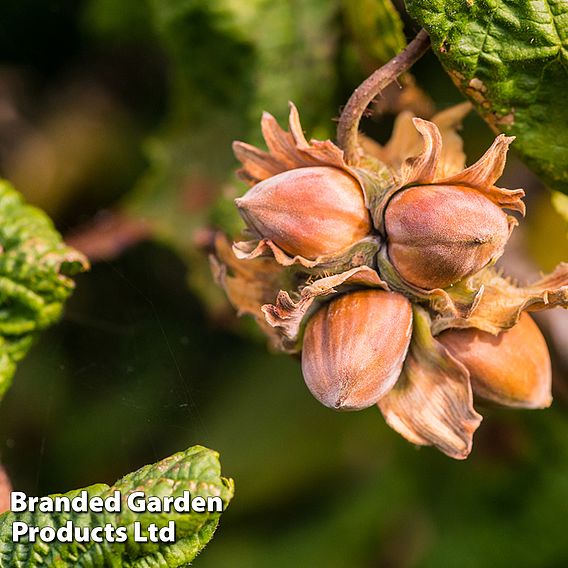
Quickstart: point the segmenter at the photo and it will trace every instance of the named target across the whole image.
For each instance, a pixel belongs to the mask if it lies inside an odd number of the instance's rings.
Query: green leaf
[[[359,0],[355,2],[351,0],[341,0],[349,31],[355,42],[356,47],[362,56],[363,60],[369,60],[374,68],[384,64],[403,50],[406,45],[406,41],[403,31],[403,24],[400,16],[390,0]]]
[[[146,466],[116,482],[111,488],[101,483],[85,488],[90,497],[99,496],[104,499],[119,491],[122,497],[121,513],[43,513],[39,512],[17,513],[4,513],[0,518],[0,566],[51,566],[55,567],[78,566],[101,567],[174,568],[188,565],[211,539],[219,521],[220,513],[173,513],[134,513],[127,508],[125,502],[126,496],[134,491],[143,491],[146,497],[182,496],[184,491],[189,491],[192,498],[220,496],[226,509],[233,495],[234,487],[232,480],[221,477],[218,453],[200,446],[196,446],[178,453],[155,464]],[[17,521],[23,522],[31,526],[60,528],[70,520],[75,527],[103,527],[107,524],[126,527],[128,534],[127,542],[77,542],[65,543],[54,541],[48,544],[39,540],[33,543],[14,543],[12,537],[12,523]],[[176,543],[140,543],[133,540],[134,523],[139,521],[144,532],[152,522],[159,528],[167,526],[169,521],[174,521],[176,526]],[[70,498],[79,495],[81,489],[64,494]]]
[[[71,276],[88,268],[88,263],[84,256],[64,244],[48,217],[40,210],[24,203],[22,197],[7,182],[0,180],[0,394],[1,399],[9,386],[18,361],[25,355],[38,332],[50,326],[60,318],[64,303],[74,288],[74,283]]]
[[[481,116],[495,129],[517,137],[514,147],[533,170],[553,189],[568,193],[568,106],[565,101],[568,84],[568,3],[564,0],[520,0],[516,2],[493,0],[407,0],[408,11],[430,34],[434,51],[457,86],[472,100]]]

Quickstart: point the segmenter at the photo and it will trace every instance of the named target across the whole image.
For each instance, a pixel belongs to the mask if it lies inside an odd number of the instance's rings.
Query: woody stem
[[[368,77],[353,93],[342,111],[337,128],[337,140],[340,147],[344,150],[347,163],[356,165],[358,160],[357,143],[359,125],[361,118],[367,107],[378,94],[400,75],[406,71],[426,52],[430,45],[430,39],[425,30],[421,30],[403,51]]]

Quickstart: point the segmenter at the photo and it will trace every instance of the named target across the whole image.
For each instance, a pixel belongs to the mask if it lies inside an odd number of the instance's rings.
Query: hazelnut
[[[326,304],[309,319],[305,332],[302,355],[302,369],[305,381],[312,394],[325,406],[338,410],[359,410],[372,406],[393,387],[399,376],[409,346],[412,329],[412,311],[410,303],[405,297],[398,293],[375,290],[364,290],[345,294]]]
[[[412,187],[399,192],[390,200],[385,213],[385,226],[387,237],[389,259],[401,277],[409,283],[423,289],[445,288],[479,271],[491,261],[501,255],[510,233],[508,217],[501,208],[478,191],[470,188],[457,186],[432,185]]]
[[[255,185],[241,198],[235,200],[241,215],[251,230],[261,237],[272,241],[288,254],[301,256],[312,260],[322,256],[335,254],[354,244],[369,234],[371,230],[370,216],[365,204],[362,188],[355,178],[338,168],[322,166],[300,168],[286,171],[271,177]]]
[[[507,406],[529,408],[545,408],[551,405],[551,361],[546,343],[538,327],[528,314],[523,313],[518,323],[512,328],[496,336],[474,328],[448,330],[440,334],[437,338],[451,353],[454,357],[464,364],[469,370],[474,393],[481,397]]]

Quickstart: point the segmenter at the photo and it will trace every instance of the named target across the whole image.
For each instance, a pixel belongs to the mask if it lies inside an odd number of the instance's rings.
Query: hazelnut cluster
[[[544,408],[551,404],[551,369],[547,346],[537,326],[526,312],[568,305],[568,264],[561,264],[553,273],[526,287],[519,287],[493,269],[518,221],[505,211],[524,213],[523,189],[508,190],[494,185],[503,172],[507,150],[513,139],[500,134],[478,162],[466,168],[461,139],[456,130],[469,108],[468,103],[443,111],[427,122],[405,111],[397,117],[392,138],[384,147],[360,135],[357,164],[346,163],[343,151],[330,141],[305,140],[296,108],[291,104],[288,132],[282,129],[271,115],[265,113],[261,124],[268,151],[237,141],[233,148],[243,167],[238,173],[252,188],[236,202],[252,240],[232,244],[219,234],[212,269],[239,313],[252,314],[277,350],[301,354],[303,376],[310,391],[322,404],[337,410],[359,410],[377,405],[389,425],[414,444],[433,445],[452,458],[463,459],[471,452],[473,434],[482,419],[473,407],[474,397],[513,407]]]

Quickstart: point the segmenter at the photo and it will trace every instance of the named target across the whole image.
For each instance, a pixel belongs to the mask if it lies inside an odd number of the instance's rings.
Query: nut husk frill
[[[441,333],[437,338],[455,357],[467,367],[474,392],[477,396],[506,406],[526,408],[545,408],[551,405],[551,361],[546,343],[538,327],[528,314],[523,313],[515,327],[496,335],[473,328],[450,330]]]
[[[272,241],[292,257],[298,255],[311,260],[338,253],[367,236],[371,230],[370,216],[365,204],[361,186],[351,175],[337,168],[321,166],[293,169],[273,176],[257,184],[242,197],[236,200],[239,211],[250,229],[258,236]]]
[[[376,290],[364,290],[345,294],[326,304],[309,319],[305,332],[302,355],[302,369],[305,381],[312,394],[325,406],[338,410],[359,410],[372,406],[392,388],[399,376],[410,341],[412,326],[412,311],[409,301],[400,294]]]
[[[435,185],[408,188],[395,194],[386,208],[385,219],[389,258],[400,275],[409,283],[422,289],[445,288],[479,271],[493,259],[501,256],[510,232],[507,215],[499,207],[477,191],[467,187]]]

